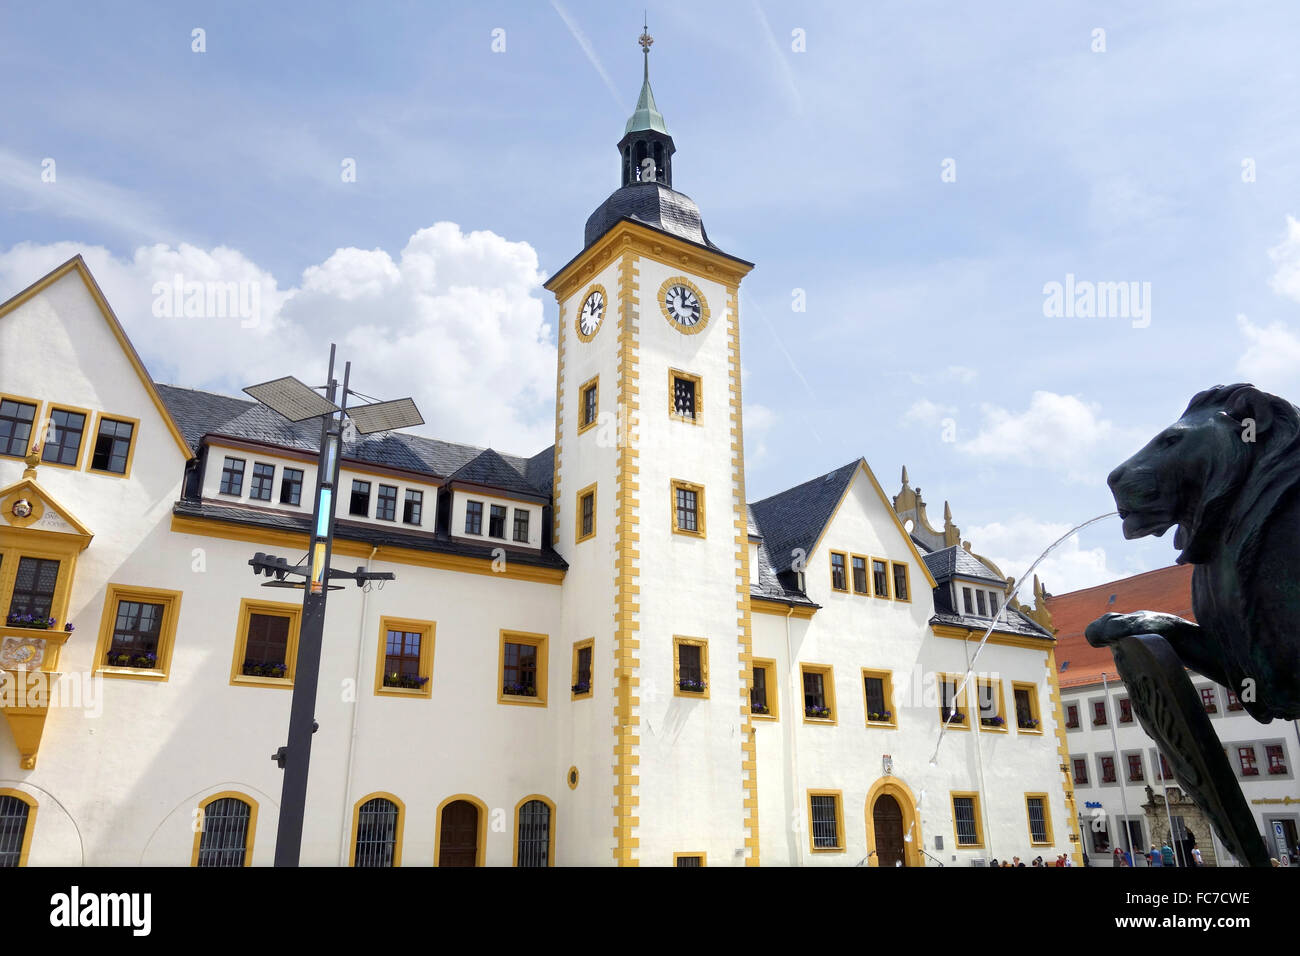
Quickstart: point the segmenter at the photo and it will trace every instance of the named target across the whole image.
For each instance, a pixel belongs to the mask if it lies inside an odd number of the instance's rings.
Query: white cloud
[[[757,403],[743,405],[743,421],[745,454],[747,467],[754,467],[765,459],[768,451],[766,439],[776,420],[776,415],[770,408]]]
[[[900,421],[900,427],[919,425],[924,426],[933,426],[939,423],[943,418],[955,415],[956,407],[937,403],[927,399],[920,399],[912,404],[903,414]]]
[[[455,223],[441,222],[414,234],[395,260],[382,250],[339,249],[324,262],[305,269],[299,288],[280,289],[274,276],[236,250],[157,245],[138,248],[130,259],[118,259],[105,249],[69,243],[21,244],[0,253],[0,299],[13,294],[80,251],[152,374],[158,380],[238,395],[241,386],[291,373],[314,385],[323,380],[330,342],[338,342],[341,356],[352,361],[355,387],[381,398],[414,396],[427,423],[420,431],[443,439],[487,445],[512,453],[533,454],[552,443],[556,352],[540,296],[542,277],[534,248],[488,232],[463,233]],[[179,274],[183,282],[238,283],[256,289],[259,308],[255,324],[242,318],[156,316],[155,283],[170,288]]]
[[[1069,524],[1037,521],[1028,517],[1020,516],[1007,521],[963,529],[963,537],[971,542],[973,551],[990,559],[1006,574],[1020,580],[1043,551],[1070,529]],[[1060,594],[1127,576],[1144,568],[1119,569],[1113,566],[1103,547],[1083,548],[1077,535],[1066,540],[1038,566],[1034,573],[1051,593]],[[1022,603],[1033,605],[1032,580],[1021,587],[1018,598]]]
[[[983,420],[977,436],[957,446],[965,453],[978,457],[1011,461],[1061,470],[1073,481],[1093,481],[1101,479],[1113,464],[1100,465],[1098,453],[1126,440],[1124,432],[1102,416],[1100,406],[1072,396],[1036,390],[1024,412],[1014,412],[989,404],[981,405]]]
[[[1277,266],[1277,270],[1271,280],[1270,285],[1275,292],[1300,303],[1300,221],[1288,214],[1286,235],[1281,243],[1269,250],[1269,256]]]
[[[1268,391],[1290,396],[1300,392],[1300,336],[1289,326],[1281,322],[1274,322],[1266,327],[1254,325],[1245,315],[1237,315],[1238,328],[1246,343],[1246,349],[1236,363],[1236,370],[1247,380]]]

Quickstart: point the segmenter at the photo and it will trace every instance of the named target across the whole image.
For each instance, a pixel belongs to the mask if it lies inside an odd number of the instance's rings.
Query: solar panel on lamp
[[[390,431],[425,423],[412,398],[400,399],[348,408],[347,413],[359,434],[368,434],[383,431]]]
[[[293,423],[320,417],[338,411],[338,407],[292,376],[281,378],[242,389],[257,401],[274,410]]]

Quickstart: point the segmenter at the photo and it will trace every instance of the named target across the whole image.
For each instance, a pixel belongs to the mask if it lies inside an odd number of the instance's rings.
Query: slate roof
[[[993,632],[1040,638],[1049,643],[1054,640],[1053,635],[1019,611],[1006,609],[1000,618]],[[936,591],[936,611],[931,620],[930,624],[946,624],[971,629],[981,632],[989,627],[990,618],[961,614],[946,608],[940,609],[939,595],[946,594],[946,589],[941,588]]]
[[[550,497],[553,448],[549,448],[528,459],[474,446],[443,441],[403,432],[364,435],[344,445],[344,459],[401,469],[442,479],[448,478],[478,461],[462,478],[541,497]],[[204,436],[219,436],[315,453],[318,449],[319,425],[314,421],[294,424],[257,402],[194,389],[158,384],[159,393],[192,448],[197,452]]]
[[[496,558],[498,549],[504,549],[508,561],[531,566],[567,569],[567,563],[555,552],[547,548],[539,550],[512,547],[509,542],[495,541],[489,544],[478,544],[447,535],[415,532],[351,521],[340,517],[335,524],[335,538],[373,545],[389,545],[490,560]],[[176,502],[173,508],[174,514],[186,517],[200,517],[242,525],[282,530],[309,534],[311,515],[291,513],[269,509],[183,499]]]
[[[858,459],[829,473],[749,505],[750,512],[763,536],[773,569],[778,573],[790,571],[796,549],[809,555],[842,497],[862,459]]]
[[[1005,585],[1005,581],[962,547],[954,545],[922,556],[932,575],[939,584],[956,577],[986,581],[1000,587]]]
[[[1086,641],[1085,630],[1089,623],[1108,612],[1125,613],[1140,610],[1151,610],[1171,613],[1193,622],[1191,582],[1194,565],[1184,564],[1167,567],[1062,595],[1049,595],[1045,602],[1057,630],[1059,681],[1062,687],[1087,685],[1100,682],[1102,671],[1114,676],[1117,671],[1109,648],[1094,648]]]
[[[584,228],[584,249],[591,245],[622,219],[628,219],[707,248],[722,252],[708,238],[698,206],[686,195],[658,182],[649,181],[630,184],[616,189],[589,217]]]

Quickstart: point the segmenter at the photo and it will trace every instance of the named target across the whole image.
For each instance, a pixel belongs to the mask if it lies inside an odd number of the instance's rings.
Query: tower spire
[[[626,123],[624,136],[619,145],[622,162],[621,186],[626,186],[648,182],[654,182],[671,187],[671,157],[675,147],[664,120],[656,105],[649,78],[649,53],[655,39],[648,33],[648,23],[643,19],[643,31],[637,40],[643,52],[643,81],[634,112]]]

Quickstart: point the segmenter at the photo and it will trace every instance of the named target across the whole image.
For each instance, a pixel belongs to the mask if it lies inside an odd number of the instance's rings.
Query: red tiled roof
[[[1100,683],[1102,671],[1113,677],[1117,674],[1109,648],[1093,648],[1085,639],[1085,628],[1094,620],[1109,612],[1125,613],[1140,610],[1163,611],[1194,621],[1191,594],[1192,565],[1186,564],[1155,570],[1098,586],[1061,595],[1048,596],[1045,603],[1057,632],[1056,656],[1059,682],[1062,687]]]

